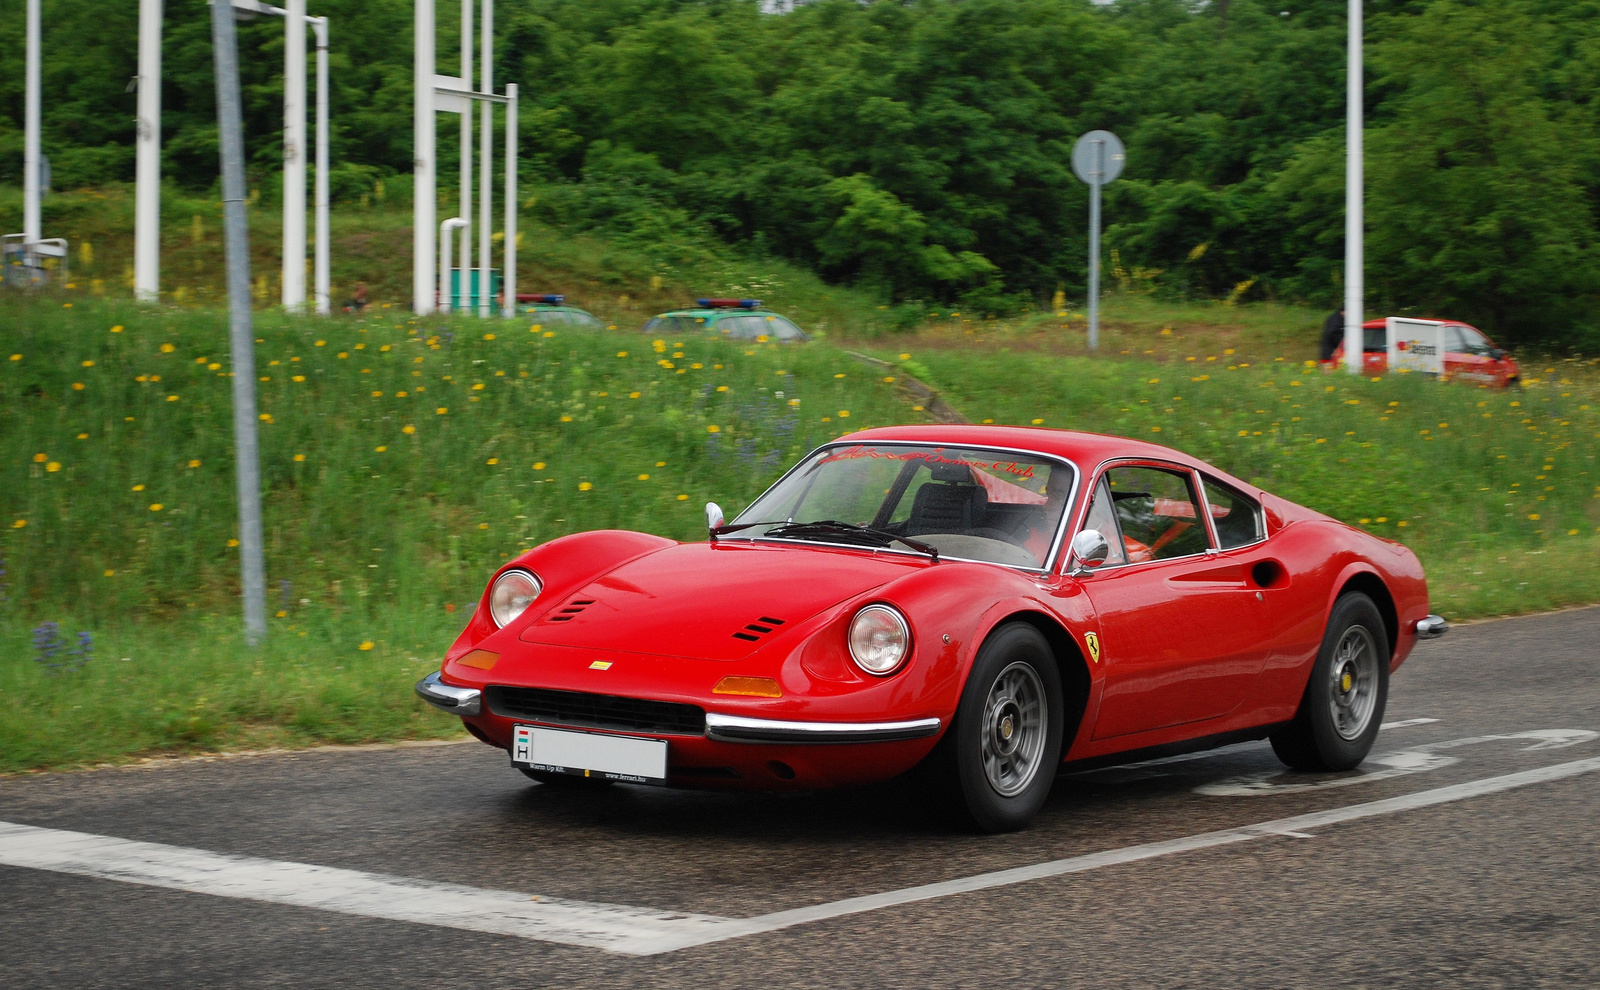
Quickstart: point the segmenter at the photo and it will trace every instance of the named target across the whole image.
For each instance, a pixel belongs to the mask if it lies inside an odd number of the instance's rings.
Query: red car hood
[[[529,643],[730,661],[743,658],[823,610],[927,564],[917,557],[728,540],[718,544],[701,543],[672,546],[627,562],[550,606],[519,637]]]

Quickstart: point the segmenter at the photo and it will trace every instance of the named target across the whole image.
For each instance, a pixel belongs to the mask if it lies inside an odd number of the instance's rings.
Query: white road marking
[[[1308,775],[1276,769],[1231,777],[1197,786],[1193,793],[1216,797],[1240,797],[1296,793],[1369,783],[1438,769],[1461,762],[1456,757],[1441,755],[1440,751],[1498,741],[1534,740],[1532,745],[1524,746],[1520,752],[1530,752],[1569,747],[1593,740],[1600,734],[1590,730],[1568,729],[1547,729],[1469,737],[1424,744],[1408,749],[1370,755],[1361,767],[1342,775],[1319,775],[1308,779]]]
[[[629,955],[653,955],[918,902],[1273,837],[1314,838],[1309,831],[1352,821],[1415,810],[1600,771],[1600,758],[1590,758],[1363,803],[1252,824],[741,919],[735,919],[539,897],[348,870],[238,856],[0,822],[0,864],[232,897],[598,948]]]
[[[1440,720],[1433,718],[1414,718],[1410,719],[1402,720],[1382,724],[1380,729],[1385,731],[1395,729],[1427,724],[1437,723]]]
[[[225,854],[175,846],[0,822],[0,864],[229,897],[327,910],[341,913],[523,937],[544,941],[625,951],[628,944],[665,933],[686,934],[727,920],[716,917],[542,897],[330,867]]]

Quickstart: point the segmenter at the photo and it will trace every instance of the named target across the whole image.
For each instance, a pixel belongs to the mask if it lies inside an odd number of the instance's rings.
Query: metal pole
[[[302,312],[305,304],[306,136],[306,77],[305,0],[287,0],[285,27],[285,81],[284,85],[282,303],[290,312]]]
[[[1362,0],[1349,0],[1349,20],[1347,86],[1346,252],[1345,267],[1345,356],[1347,368],[1353,374],[1362,374],[1364,358],[1364,318],[1363,113]]]
[[[144,303],[159,300],[160,239],[161,40],[163,19],[163,0],[140,0],[138,50],[138,78],[136,132],[136,190],[134,284],[136,298]]]
[[[491,273],[492,141],[493,105],[485,101],[482,111],[480,134],[480,150],[478,255],[480,268],[477,313],[480,318],[487,318],[491,313],[490,285]],[[493,45],[493,11],[492,0],[482,0],[481,35],[481,93],[493,94],[492,71]]]
[[[41,44],[40,0],[27,0],[26,15],[25,93],[24,184],[23,238],[25,251],[32,252],[31,246],[42,237],[41,208]]]
[[[459,286],[460,308],[470,312],[472,294],[470,285],[472,248],[471,227],[473,194],[472,159],[472,124],[474,105],[470,99],[463,99],[460,123],[460,194],[459,219],[463,222],[460,231],[460,277]],[[461,88],[468,91],[472,90],[473,70],[473,0],[461,0]]]
[[[446,219],[441,223],[439,233],[440,262],[439,267],[439,296],[438,313],[449,314],[452,310],[452,294],[450,290],[451,267],[452,263],[451,251],[453,232],[465,226],[467,222],[460,217]]]
[[[316,53],[316,114],[315,207],[314,289],[315,311],[319,316],[331,314],[329,239],[329,202],[328,51],[328,18],[322,17],[309,19],[315,31]]]
[[[211,4],[223,196],[227,281],[229,294],[231,363],[239,514],[239,530],[246,639],[256,646],[266,634],[266,615],[253,347],[249,246],[246,212],[242,124],[233,9],[229,4]]]
[[[518,128],[518,84],[507,84],[505,149],[504,240],[503,251],[502,316],[507,319],[514,318],[516,311],[517,214],[518,198],[517,184]]]
[[[413,237],[413,309],[419,316],[433,313],[435,306],[434,263],[436,202],[435,121],[434,98],[436,58],[434,37],[435,25],[434,0],[414,0],[414,109],[413,188],[414,210]]]
[[[1105,141],[1094,141],[1095,169],[1092,174],[1090,202],[1090,218],[1089,247],[1090,263],[1088,295],[1088,349],[1092,352],[1098,349],[1099,327],[1100,250],[1101,206],[1101,189],[1105,168]]]

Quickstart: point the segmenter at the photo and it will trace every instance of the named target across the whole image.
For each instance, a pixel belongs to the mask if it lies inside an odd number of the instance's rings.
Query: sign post
[[[1101,187],[1119,176],[1125,164],[1125,150],[1121,141],[1109,131],[1095,130],[1081,136],[1074,149],[1072,161],[1075,174],[1090,187],[1089,262],[1088,295],[1088,347],[1090,351],[1097,351],[1099,332],[1100,239],[1101,219]]]

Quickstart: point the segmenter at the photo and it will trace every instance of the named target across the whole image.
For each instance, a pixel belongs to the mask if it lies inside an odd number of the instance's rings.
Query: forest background
[[[521,85],[524,211],[559,229],[595,231],[661,257],[684,257],[707,245],[803,263],[833,281],[866,287],[917,319],[933,301],[1001,314],[1084,293],[1087,190],[1070,172],[1070,146],[1085,129],[1110,128],[1128,144],[1128,171],[1108,189],[1106,243],[1131,286],[1169,298],[1268,298],[1332,306],[1342,295],[1345,5],[1331,0],[917,0],[823,0],[782,15],[763,14],[755,0],[501,0],[497,7],[497,82]],[[1600,353],[1600,0],[1367,0],[1368,282],[1370,312],[1436,314],[1473,321],[1506,344]],[[45,145],[57,190],[129,181],[133,177],[137,4],[128,0],[44,0]],[[309,12],[332,17],[332,192],[339,209],[409,202],[412,88],[410,0],[311,0]],[[214,190],[217,158],[208,12],[203,0],[168,0],[164,47],[163,176],[191,194]],[[266,18],[240,25],[252,191],[270,205],[281,186],[282,21]],[[0,184],[21,184],[22,0],[0,1]],[[441,68],[460,44],[454,4],[438,4]],[[451,168],[453,123],[441,122],[441,169]]]

